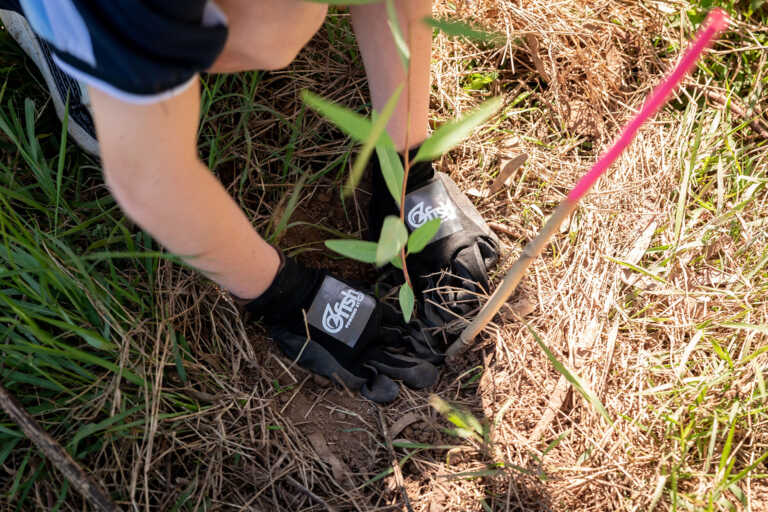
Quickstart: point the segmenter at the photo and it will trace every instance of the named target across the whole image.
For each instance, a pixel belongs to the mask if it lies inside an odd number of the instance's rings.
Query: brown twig
[[[488,226],[495,231],[499,232],[515,237],[519,237],[520,233],[508,226],[497,222],[488,222]]]
[[[10,392],[0,385],[0,405],[15,423],[16,422],[24,433],[45,455],[58,470],[62,472],[71,485],[77,489],[98,511],[106,511],[111,512],[120,510],[111,499],[101,484],[83,470],[77,463],[63,448],[60,444],[47,433],[21,405]]]
[[[388,450],[395,479],[396,484],[400,490],[406,509],[410,512],[414,512],[407,491],[405,487],[401,469],[396,455],[393,448],[391,436],[384,417],[381,408],[378,408],[379,419]]]
[[[702,87],[692,82],[690,85],[699,90],[710,100],[723,106],[728,106],[730,111],[740,118],[746,120],[751,117],[747,108],[735,97],[731,96],[730,98],[719,92]],[[759,112],[752,112],[754,117],[749,121],[749,126],[758,134],[763,138],[768,139],[768,130]]]

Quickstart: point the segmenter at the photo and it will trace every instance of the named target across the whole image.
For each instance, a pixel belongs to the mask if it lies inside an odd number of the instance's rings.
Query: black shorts
[[[5,5],[20,4],[27,20],[38,35],[53,45],[55,62],[68,74],[119,99],[134,103],[150,103],[168,98],[186,88],[200,72],[209,68],[221,52],[227,37],[227,25],[225,15],[212,0],[58,0],[43,2],[36,0],[0,0],[0,9]]]

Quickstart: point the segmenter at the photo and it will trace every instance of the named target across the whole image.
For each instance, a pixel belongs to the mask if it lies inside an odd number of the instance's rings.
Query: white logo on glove
[[[324,330],[330,334],[335,334],[348,327],[357,314],[359,307],[365,297],[363,293],[352,289],[347,289],[341,292],[341,299],[334,304],[326,304],[322,319],[322,326]]]
[[[425,205],[423,200],[417,204],[409,211],[407,221],[414,230],[432,219],[439,218],[444,222],[456,219],[457,215],[456,207],[449,201],[445,201],[436,207]]]

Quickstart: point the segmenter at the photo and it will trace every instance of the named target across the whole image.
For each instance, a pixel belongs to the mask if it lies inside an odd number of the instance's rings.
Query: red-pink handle
[[[630,143],[643,123],[665,104],[668,98],[694,66],[703,52],[723,30],[727,28],[729,20],[728,15],[719,7],[710,12],[705,20],[705,25],[699,31],[694,41],[684,54],[677,65],[663,82],[657,86],[648,98],[639,113],[624,127],[615,143],[603,154],[590,170],[579,181],[569,194],[567,200],[572,201],[579,201],[594,184],[601,175],[607,170]]]
[[[720,32],[728,26],[728,17],[722,9],[714,9],[706,18],[704,27],[699,31],[695,40],[669,75],[650,95],[639,113],[625,126],[616,142],[605,153],[554,211],[537,236],[526,245],[518,258],[510,268],[499,286],[478,314],[462,332],[459,338],[445,351],[448,358],[453,358],[471,343],[477,335],[491,320],[515,290],[524,273],[531,263],[544,249],[563,222],[577,207],[579,199],[583,196],[633,139],[641,125],[661,107],[690,70],[706,48]]]

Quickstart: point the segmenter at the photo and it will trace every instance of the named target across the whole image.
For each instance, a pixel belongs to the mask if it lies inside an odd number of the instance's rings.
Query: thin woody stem
[[[409,67],[406,71],[406,126],[405,137],[403,182],[401,187],[400,218],[401,222],[405,223],[405,198],[407,189],[407,185],[410,167],[409,151],[409,136],[411,116],[410,107],[411,92],[410,81],[411,73],[410,71],[411,61],[409,61]],[[406,283],[413,291],[413,286],[408,271],[406,261],[406,247],[402,247],[400,254],[402,268]],[[408,32],[408,45],[410,48],[411,38],[411,27],[409,23]]]
[[[406,128],[405,142],[406,148],[404,158],[404,168],[403,181],[401,193],[400,215],[400,219],[404,224],[405,197],[406,195],[407,183],[410,167],[408,144],[408,128]],[[413,289],[408,271],[406,261],[406,247],[404,246],[401,250],[400,255],[403,273],[407,284]],[[407,114],[407,122],[410,123],[410,111]]]

